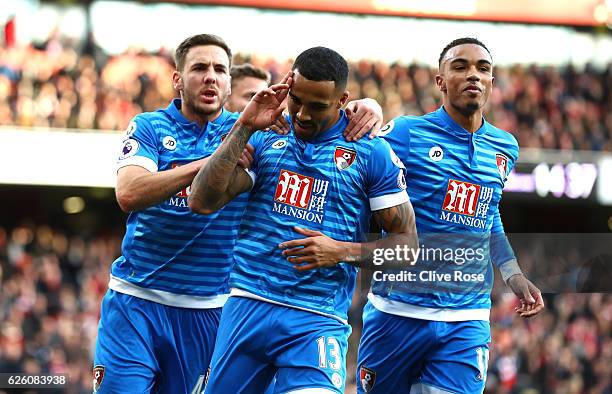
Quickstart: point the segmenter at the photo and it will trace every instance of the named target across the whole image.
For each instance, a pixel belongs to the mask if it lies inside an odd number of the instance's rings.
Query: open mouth
[[[201,93],[201,96],[205,102],[209,103],[210,102],[214,102],[215,98],[217,97],[217,93],[215,90],[211,89],[208,89]]]

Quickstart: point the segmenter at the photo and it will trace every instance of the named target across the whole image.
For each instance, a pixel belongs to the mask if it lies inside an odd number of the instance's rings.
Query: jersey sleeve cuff
[[[120,159],[117,163],[116,167],[117,171],[121,168],[132,165],[139,166],[153,173],[158,171],[158,167],[156,163],[151,159],[147,157],[143,156],[133,156],[124,159]]]
[[[395,206],[408,202],[409,200],[408,194],[404,190],[396,193],[375,197],[369,199],[370,207],[372,211],[375,211]]]
[[[254,185],[255,185],[256,177],[257,177],[255,172],[250,169],[245,169],[246,173],[249,175],[252,180],[252,183],[251,190]]]

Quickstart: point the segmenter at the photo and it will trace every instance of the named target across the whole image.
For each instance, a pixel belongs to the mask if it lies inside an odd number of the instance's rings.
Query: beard
[[[224,103],[222,96],[217,96],[217,100],[212,104],[206,104],[201,102],[198,93],[192,91],[188,93],[185,91],[183,91],[183,98],[182,105],[188,108],[190,112],[197,116],[202,118],[206,118],[212,115],[219,113]]]

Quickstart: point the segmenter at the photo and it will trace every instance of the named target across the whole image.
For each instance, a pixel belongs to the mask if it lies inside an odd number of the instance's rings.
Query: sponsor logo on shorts
[[[95,365],[93,369],[93,392],[95,393],[100,389],[105,373],[105,367],[101,365]]]
[[[362,389],[367,393],[371,391],[374,387],[376,379],[376,372],[362,365],[359,370],[359,378]]]
[[[341,388],[343,384],[343,380],[339,373],[335,372],[334,372],[331,377],[332,383],[336,388]]]

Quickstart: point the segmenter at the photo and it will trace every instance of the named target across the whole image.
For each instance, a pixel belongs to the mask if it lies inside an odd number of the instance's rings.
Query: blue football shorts
[[[448,322],[423,320],[399,316],[380,311],[368,302],[363,311],[363,327],[358,356],[357,385],[359,393],[462,394],[482,393],[485,387],[490,339],[490,326],[488,321],[470,321]]]
[[[204,394],[250,393],[261,394],[267,388],[275,394],[300,393],[319,393],[340,394],[344,392],[346,372],[346,355],[351,327],[334,318],[295,308],[243,297],[230,297],[223,310],[211,366],[210,377]],[[274,377],[274,384],[270,385]]]
[[[94,392],[103,393],[201,393],[205,384],[221,314],[221,308],[207,309],[196,309],[172,307],[117,292],[109,289],[103,299],[94,359]]]

